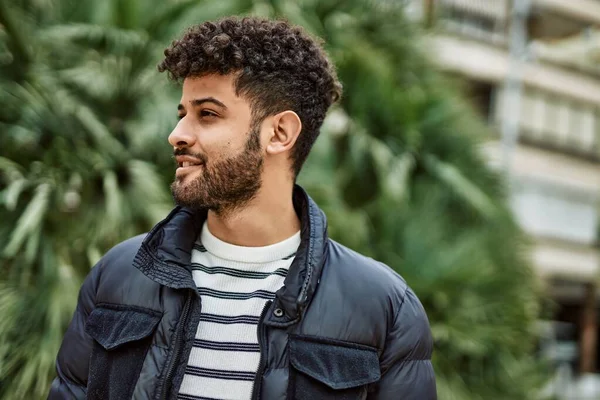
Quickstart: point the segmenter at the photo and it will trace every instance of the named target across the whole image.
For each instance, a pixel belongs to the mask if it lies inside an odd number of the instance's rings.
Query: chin
[[[198,202],[198,198],[197,187],[189,183],[183,182],[186,180],[177,178],[172,184],[171,189],[172,195],[175,202],[178,205],[186,207],[195,207]]]

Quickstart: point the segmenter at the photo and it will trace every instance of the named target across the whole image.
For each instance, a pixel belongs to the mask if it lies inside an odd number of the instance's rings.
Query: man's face
[[[263,155],[260,139],[260,127],[253,123],[249,102],[235,94],[232,75],[210,75],[201,77],[184,79],[181,103],[178,105],[179,122],[169,137],[169,143],[175,148],[174,153],[177,164],[176,177],[171,187],[176,204],[193,208],[207,208],[220,212],[242,207],[252,199],[261,187],[261,177],[263,166]]]

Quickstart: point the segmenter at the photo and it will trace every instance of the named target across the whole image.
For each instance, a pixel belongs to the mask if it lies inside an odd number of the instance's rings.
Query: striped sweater
[[[260,352],[257,334],[257,327],[260,315],[267,301],[273,299],[277,290],[283,286],[283,282],[300,242],[300,232],[280,243],[263,247],[242,247],[223,242],[211,234],[205,224],[192,252],[192,273],[202,300],[202,314],[179,394],[180,400],[223,399],[251,399],[254,379],[260,362]]]

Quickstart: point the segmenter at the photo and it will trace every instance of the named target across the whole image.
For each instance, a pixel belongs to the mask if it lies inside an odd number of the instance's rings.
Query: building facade
[[[541,323],[541,351],[554,362],[557,374],[554,386],[548,389],[560,398],[600,398],[600,379],[596,379],[600,362],[598,305],[600,297],[597,283],[600,276],[599,220],[600,200],[600,0],[409,0],[408,11],[412,16],[434,24],[431,36],[432,54],[441,67],[465,82],[472,102],[489,122],[493,136],[484,150],[492,164],[505,172],[510,182],[512,208],[522,228],[532,236],[531,261],[542,284],[554,303],[551,320]]]

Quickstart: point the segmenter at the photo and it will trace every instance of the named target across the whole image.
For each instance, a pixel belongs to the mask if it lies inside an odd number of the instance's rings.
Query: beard
[[[261,176],[263,168],[263,158],[260,145],[260,134],[258,126],[254,126],[249,133],[248,138],[243,151],[228,158],[211,162],[203,155],[191,153],[185,149],[177,149],[174,155],[189,155],[203,161],[202,170],[189,182],[184,182],[187,177],[178,178],[172,183],[171,188],[172,195],[176,204],[196,210],[207,209],[214,211],[221,215],[243,207],[249,203],[257,194],[262,184]]]

